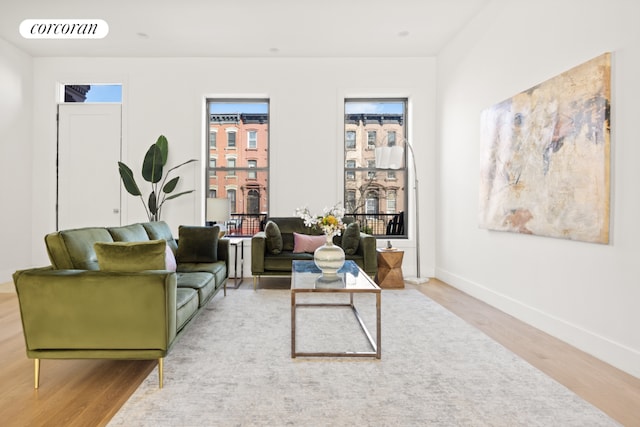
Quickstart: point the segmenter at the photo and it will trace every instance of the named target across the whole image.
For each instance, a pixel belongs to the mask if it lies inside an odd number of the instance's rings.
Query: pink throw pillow
[[[314,253],[317,248],[325,244],[326,240],[325,235],[310,235],[295,233],[294,231],[294,247],[293,252],[296,253]]]
[[[166,270],[174,272],[177,270],[177,264],[175,256],[172,250],[168,244],[167,243],[165,253],[166,251],[165,260],[166,266]]]

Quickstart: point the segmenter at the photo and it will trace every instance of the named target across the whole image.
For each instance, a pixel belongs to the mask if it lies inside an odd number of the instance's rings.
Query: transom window
[[[62,91],[61,96],[62,101],[66,103],[122,103],[122,84],[66,84],[61,86]]]

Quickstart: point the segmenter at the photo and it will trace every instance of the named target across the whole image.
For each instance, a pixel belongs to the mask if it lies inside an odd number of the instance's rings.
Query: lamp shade
[[[403,159],[404,151],[403,147],[399,146],[385,146],[381,147],[375,147],[375,160],[376,168],[383,169],[400,169],[403,164]]]
[[[227,198],[207,198],[206,217],[207,222],[217,222],[224,223],[230,219],[230,200]]]

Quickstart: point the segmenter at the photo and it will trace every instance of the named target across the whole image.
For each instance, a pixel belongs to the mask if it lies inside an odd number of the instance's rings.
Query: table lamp
[[[226,232],[226,223],[230,218],[230,200],[227,198],[207,198],[206,213],[206,219],[207,225],[219,225],[221,232]]]

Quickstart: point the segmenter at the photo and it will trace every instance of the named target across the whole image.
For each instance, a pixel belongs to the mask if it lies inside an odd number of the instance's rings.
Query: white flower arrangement
[[[331,208],[324,208],[323,215],[312,215],[307,207],[296,209],[296,215],[303,219],[306,226],[309,227],[316,227],[321,229],[325,235],[331,237],[340,235],[345,226],[342,220],[345,214],[345,209],[339,206],[339,202]]]

